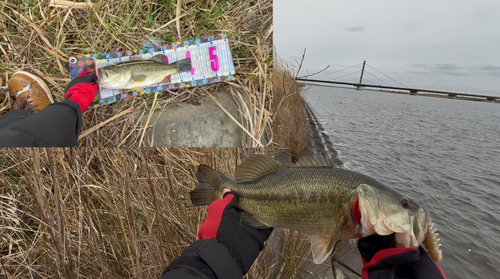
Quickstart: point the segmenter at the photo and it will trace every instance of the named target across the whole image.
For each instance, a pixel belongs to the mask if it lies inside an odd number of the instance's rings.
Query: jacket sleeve
[[[201,278],[206,279],[227,279],[242,278],[243,276],[241,269],[234,258],[230,254],[226,247],[222,244],[218,243],[216,239],[209,239],[205,240],[200,240],[195,242],[184,252],[182,256],[172,262],[163,272],[161,279],[175,279],[180,278],[193,279],[197,279]]]
[[[33,147],[37,146],[48,147],[71,147],[76,146],[81,129],[82,123],[82,118],[79,104],[69,100],[49,105],[40,112],[21,118],[12,118],[7,114],[1,117],[7,117],[7,121],[10,117],[13,123],[6,125],[0,129],[0,146],[13,147]]]

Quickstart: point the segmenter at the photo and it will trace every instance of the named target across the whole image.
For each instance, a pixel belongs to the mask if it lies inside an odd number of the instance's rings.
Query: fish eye
[[[401,203],[404,208],[409,209],[410,207],[410,203],[408,199],[405,198],[401,200]]]

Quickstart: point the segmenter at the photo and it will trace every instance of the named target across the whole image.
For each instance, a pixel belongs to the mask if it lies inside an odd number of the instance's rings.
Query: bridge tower
[[[359,84],[363,84],[362,83],[362,81],[365,67],[366,61],[364,61],[363,64],[361,73],[360,78]],[[359,85],[357,86],[357,90],[362,90],[362,87]]]

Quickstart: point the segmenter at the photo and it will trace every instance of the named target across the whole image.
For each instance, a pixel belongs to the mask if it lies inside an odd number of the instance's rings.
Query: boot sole
[[[14,74],[13,75],[13,76],[17,74],[23,74],[33,79],[43,88],[47,95],[51,103],[54,103],[54,101],[52,97],[50,89],[48,87],[42,79],[35,75],[25,71],[19,71]]]

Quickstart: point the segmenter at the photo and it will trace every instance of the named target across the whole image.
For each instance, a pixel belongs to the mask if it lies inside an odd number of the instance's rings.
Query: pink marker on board
[[[216,72],[219,70],[219,63],[218,56],[213,52],[216,50],[216,46],[211,46],[213,47],[209,47],[209,54],[211,62],[211,69]]]

